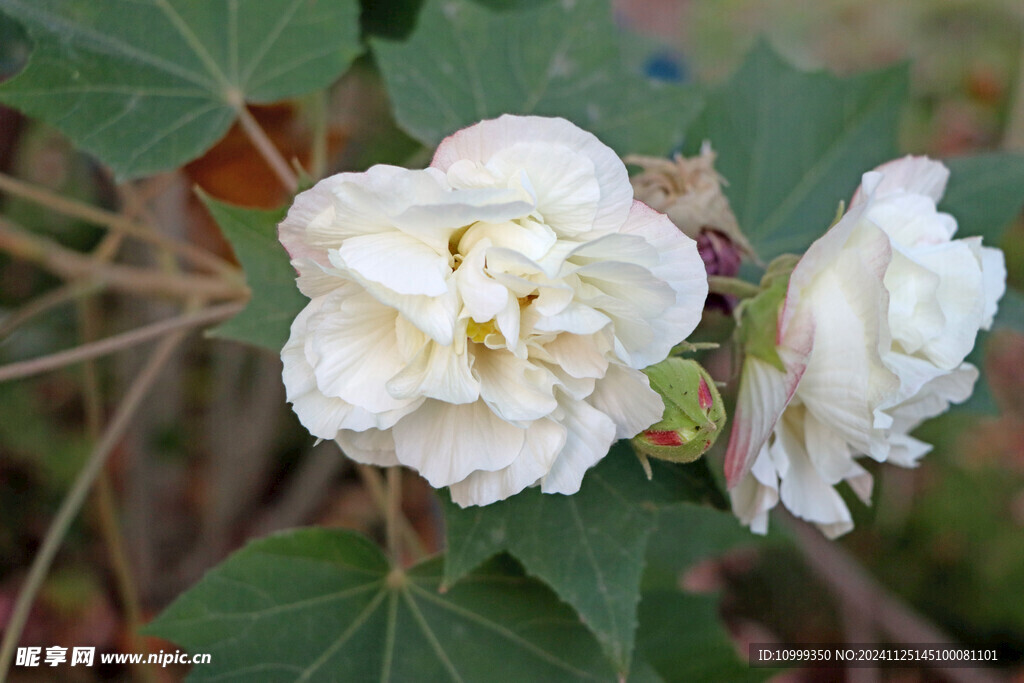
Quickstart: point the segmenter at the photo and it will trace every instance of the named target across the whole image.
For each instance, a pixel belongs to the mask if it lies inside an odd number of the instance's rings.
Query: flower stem
[[[387,469],[387,497],[386,530],[387,545],[389,554],[396,568],[401,566],[401,560],[399,526],[402,515],[401,506],[401,466],[394,466]]]
[[[381,514],[387,517],[387,494],[385,484],[377,468],[357,462],[357,471],[363,483]],[[407,551],[412,555],[413,559],[419,559],[427,555],[427,551],[408,519],[402,514],[398,521],[400,535]]]
[[[724,276],[708,276],[709,291],[712,293],[735,296],[739,298],[749,298],[757,295],[762,290],[759,286],[741,279]]]
[[[13,655],[21,636],[35,598],[45,579],[54,558],[65,536],[111,452],[122,437],[132,418],[173,352],[185,335],[186,330],[180,330],[163,338],[133,382],[99,441],[95,445],[87,461],[61,505],[33,561],[28,574],[12,610],[0,646],[0,678],[6,678]]]
[[[243,103],[238,106],[236,110],[239,122],[244,132],[287,190],[292,193],[296,192],[298,188],[298,178],[255,118]]]
[[[25,361],[13,363],[0,367],[0,382],[29,376],[118,351],[166,334],[212,323],[231,317],[245,306],[241,303],[229,303],[211,307],[192,313],[188,313],[145,326],[95,342],[81,345],[65,351]]]

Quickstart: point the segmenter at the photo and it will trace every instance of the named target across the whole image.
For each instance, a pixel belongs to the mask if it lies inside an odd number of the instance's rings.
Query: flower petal
[[[325,304],[323,298],[314,299],[298,316],[291,326],[291,336],[282,351],[283,377],[287,398],[303,426],[313,435],[323,439],[335,439],[340,429],[362,430],[373,428],[387,429],[396,423],[400,418],[416,409],[423,399],[406,402],[399,408],[378,413],[357,406],[340,398],[325,396],[317,386],[314,370],[307,358],[305,350],[308,320]]]
[[[757,357],[748,356],[744,362],[731,433],[725,459],[724,469],[728,487],[733,490],[745,478],[764,449],[778,421],[791,400],[806,367],[806,355],[794,355],[786,362],[787,372],[783,372]]]
[[[463,507],[474,505],[487,505],[516,494],[535,483],[548,472],[566,442],[566,427],[550,419],[542,419],[531,424],[527,429],[522,449],[513,462],[506,467],[496,471],[475,471],[462,480],[451,485],[450,491],[453,502]]]
[[[388,393],[397,399],[408,399],[424,396],[453,404],[473,403],[480,396],[480,385],[471,372],[469,367],[470,359],[468,352],[457,353],[455,347],[442,345],[430,340],[405,367],[387,381],[386,386]]]
[[[355,271],[367,280],[378,283],[399,294],[437,296],[444,294],[447,290],[447,278],[452,272],[447,251],[443,254],[412,236],[396,231],[350,237],[337,252],[340,262],[332,261],[336,267]]]
[[[529,116],[504,115],[496,119],[488,120],[457,132],[443,141],[435,153],[431,166],[446,171],[459,160],[469,160],[485,165],[500,152],[526,140],[532,143],[564,146],[588,158],[592,164],[600,192],[591,232],[604,233],[616,231],[627,215],[632,197],[632,191],[625,166],[615,153],[590,133],[563,119]],[[542,166],[525,168],[532,180],[534,176],[543,177],[544,161],[542,157],[535,160]]]
[[[556,380],[553,375],[530,361],[518,358],[507,350],[477,349],[472,373],[479,379],[480,396],[499,417],[511,422],[537,420],[550,414],[558,406],[553,394],[553,386]]]
[[[596,335],[578,335],[563,333],[550,342],[546,343],[543,348],[550,356],[553,362],[557,364],[573,377],[579,378],[588,377],[597,379],[605,375],[609,366],[609,362],[599,344],[600,337]]]
[[[641,236],[654,247],[660,257],[659,264],[650,270],[655,276],[667,282],[676,294],[675,304],[651,321],[654,331],[653,340],[644,349],[631,351],[632,366],[641,368],[660,361],[666,357],[673,346],[686,338],[696,327],[700,320],[708,292],[707,273],[694,241],[678,230],[667,217],[639,202],[635,202],[621,231],[625,234]]]
[[[396,466],[400,464],[396,458],[394,442],[390,430],[369,429],[365,431],[357,431],[345,430],[339,431],[335,439],[346,456],[360,463],[385,467]]]
[[[382,412],[402,408],[411,401],[405,399],[395,399],[385,389],[385,382],[401,370],[404,364],[398,348],[396,332],[396,311],[381,304],[364,292],[350,295],[342,291],[323,297],[322,305],[309,319],[304,348],[307,359],[312,367],[319,390],[326,396],[340,398],[373,412]]]
[[[616,425],[609,416],[584,402],[566,398],[559,402],[564,416],[559,420],[568,432],[564,446],[542,480],[540,489],[545,493],[558,493],[568,495],[578,492],[586,471],[606,456],[616,438]]]
[[[404,417],[392,429],[398,458],[401,463],[417,470],[435,488],[447,486],[462,480],[475,470],[494,471],[507,467],[521,451],[526,431],[497,417],[483,401],[459,405],[452,405],[429,399],[414,412]]]
[[[587,400],[590,405],[609,416],[616,424],[616,439],[631,438],[662,418],[664,410],[664,402],[660,395],[651,388],[648,377],[640,371],[617,364],[611,364],[605,376],[597,381],[593,392]]]
[[[944,193],[949,176],[949,169],[942,163],[923,156],[909,156],[885,163],[865,175],[861,186],[856,190],[850,207],[865,200],[865,192],[880,198],[898,192],[921,194],[929,197],[937,203]]]

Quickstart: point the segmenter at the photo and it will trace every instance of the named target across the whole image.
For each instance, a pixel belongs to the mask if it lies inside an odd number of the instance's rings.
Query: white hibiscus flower
[[[635,201],[623,162],[594,136],[561,119],[505,116],[464,129],[442,142],[429,169],[415,170],[384,166],[329,177],[299,196],[280,227],[280,238],[292,257],[300,290],[312,300],[294,322],[282,356],[287,396],[304,426],[317,437],[336,440],[350,457],[363,463],[414,467],[435,487],[450,486],[453,499],[461,505],[489,504],[539,483],[543,492],[570,494],[578,491],[585,471],[605,456],[615,439],[631,437],[662,417],[663,404],[640,369],[661,360],[697,326],[707,291],[706,274],[694,241],[679,232],[666,217]]]
[[[981,238],[952,239],[958,225],[953,217],[936,209],[950,173],[943,164],[923,157],[905,157],[865,174],[848,213],[807,251],[793,271],[779,320],[778,351],[786,373],[753,356],[746,359],[726,463],[734,511],[756,531],[765,532],[768,512],[780,500],[795,515],[815,523],[832,538],[853,528],[851,513],[833,486],[844,480],[868,503],[872,484],[870,476],[854,459],[862,455],[910,468],[932,447],[909,436],[911,429],[970,396],[978,371],[964,360],[973,347],[979,329],[988,329],[1005,288],[1006,271],[1001,250],[981,246]]]

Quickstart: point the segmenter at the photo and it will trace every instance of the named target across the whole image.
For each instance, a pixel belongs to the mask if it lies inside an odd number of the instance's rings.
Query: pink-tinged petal
[[[645,374],[637,370],[613,363],[604,377],[596,381],[593,393],[588,397],[587,402],[595,408],[610,417],[616,425],[616,439],[632,438],[632,437],[661,419],[664,411],[664,402],[660,395],[650,387],[649,380]]]
[[[452,272],[447,251],[443,254],[412,236],[395,231],[350,237],[337,252],[340,262],[334,264],[338,267],[357,272],[362,278],[379,284],[399,294],[410,295],[440,296],[448,290],[447,279]]]
[[[327,266],[327,252],[340,247],[349,237],[380,232],[392,229],[392,222],[388,215],[404,210],[410,197],[423,194],[425,187],[436,193],[443,189],[432,175],[393,166],[377,165],[362,173],[341,173],[325,178],[309,189],[297,195],[291,208],[279,227],[279,239],[293,258],[308,258]]]
[[[465,479],[450,486],[452,500],[461,507],[490,504],[521,492],[525,488],[534,484],[549,471],[566,442],[566,427],[551,419],[543,419],[530,424],[526,431],[526,436],[521,450],[511,465],[496,471],[476,471],[468,475]]]
[[[394,442],[390,430],[369,429],[362,432],[343,430],[338,433],[335,439],[346,456],[360,463],[385,467],[396,466],[400,464],[396,458]]]
[[[563,412],[560,422],[568,430],[564,446],[558,454],[557,458],[541,481],[541,492],[571,495],[578,491],[587,470],[605,457],[616,438],[616,425],[606,414],[592,407],[585,402],[565,399],[560,402]]]
[[[730,489],[736,487],[747,474],[764,447],[795,392],[806,367],[807,353],[799,354],[789,351],[789,360],[786,364],[787,372],[783,373],[768,363],[756,357],[748,356],[744,363],[737,402],[733,417],[733,425],[725,458],[724,468],[727,484]]]
[[[321,181],[309,189],[298,194],[278,228],[279,239],[292,258],[313,261],[327,266],[327,248],[307,236],[310,231],[327,234],[335,224],[334,195],[331,188],[348,178],[357,177],[361,174],[341,174]],[[331,246],[337,248],[348,233],[341,233]]]
[[[592,225],[592,233],[604,233],[616,231],[626,218],[632,198],[632,191],[625,166],[615,153],[590,133],[563,119],[528,116],[505,115],[495,119],[487,120],[459,131],[442,141],[435,153],[431,166],[446,171],[461,159],[486,165],[503,152],[526,141],[533,145],[547,145],[565,147],[588,159],[593,165],[593,171],[600,193]],[[533,186],[538,184],[533,177],[546,178],[548,172],[543,156],[526,158],[530,163],[524,168]],[[556,200],[564,197],[553,194],[550,199]]]
[[[873,172],[866,173],[851,202],[851,207],[866,200],[864,196],[873,194],[880,198],[897,193],[909,193],[925,195],[937,203],[944,193],[949,176],[949,169],[942,163],[923,156],[912,156],[908,156],[885,163],[878,167]]]
[[[296,284],[301,292],[306,296],[311,299],[326,295],[341,287],[350,285],[351,281],[344,273],[329,265],[325,266],[309,258],[296,258],[290,262],[297,272]]]
[[[509,423],[496,416],[482,400],[471,404],[453,405],[429,399],[414,412],[406,416],[395,425],[392,430],[396,446],[396,454],[400,462],[419,471],[433,487],[440,488],[461,481],[475,470],[496,471],[511,465],[521,451],[525,437],[525,430]]]

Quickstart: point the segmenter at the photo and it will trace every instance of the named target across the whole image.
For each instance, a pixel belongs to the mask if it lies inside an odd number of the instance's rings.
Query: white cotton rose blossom
[[[860,455],[910,468],[932,447],[908,435],[917,425],[969,397],[979,372],[964,360],[973,347],[979,329],[988,329],[1005,288],[1006,273],[1002,251],[982,246],[979,236],[953,240],[957,220],[936,208],[950,173],[942,163],[922,157],[905,157],[865,174],[845,216],[807,250],[793,271],[779,318],[777,350],[787,372],[753,356],[746,359],[725,468],[735,513],[756,532],[766,532],[768,511],[781,501],[792,514],[818,525],[831,538],[851,530],[853,518],[834,486],[844,479],[865,503],[870,501],[871,475],[855,461]]]
[[[664,404],[640,369],[660,361],[697,326],[707,291],[706,273],[694,241],[679,232],[666,217],[635,201],[625,167],[611,148],[564,119],[505,116],[462,129],[441,143],[430,166],[422,171],[377,165],[364,173],[341,173],[298,195],[279,231],[298,274],[297,284],[310,301],[294,322],[282,356],[287,397],[303,425],[316,437],[336,440],[348,456],[365,464],[411,466],[436,487],[450,486],[453,500],[462,506],[490,504],[538,484],[544,493],[576,493],[586,470],[602,459],[616,439],[631,437],[661,418]]]

